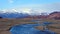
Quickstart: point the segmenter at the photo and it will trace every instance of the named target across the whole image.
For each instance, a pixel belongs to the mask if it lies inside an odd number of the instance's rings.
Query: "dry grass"
[[[31,22],[31,20],[36,20],[36,19],[32,19],[32,18],[24,18],[24,19],[0,19],[0,32],[2,34],[3,31],[5,33],[5,32],[8,32],[10,34],[10,32],[7,31],[10,27],[14,25],[19,25],[19,24],[36,24],[36,22]],[[51,19],[40,19],[39,21],[40,21],[40,23],[43,23],[43,22],[51,22],[55,24],[52,24],[47,27],[51,30],[57,33],[59,33],[60,32],[60,29],[55,28],[59,26],[60,27],[60,24],[59,23],[60,23],[60,20],[51,20]],[[43,29],[43,26],[39,26],[35,28],[41,30]],[[58,25],[59,24],[59,25]]]

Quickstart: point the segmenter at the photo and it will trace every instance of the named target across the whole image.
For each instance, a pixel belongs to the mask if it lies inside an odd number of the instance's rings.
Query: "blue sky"
[[[57,10],[59,11],[60,9],[60,0],[0,0],[0,10],[8,9],[6,10],[11,9],[16,9],[17,10],[23,8],[27,8],[32,9],[30,8],[34,9],[35,9],[35,8],[40,10],[41,12],[44,11],[42,12],[47,11],[47,12]]]
[[[25,5],[29,5],[30,3],[30,5],[41,4],[50,4],[60,2],[60,0],[0,0],[0,9],[8,8],[6,9],[13,8],[20,7]]]

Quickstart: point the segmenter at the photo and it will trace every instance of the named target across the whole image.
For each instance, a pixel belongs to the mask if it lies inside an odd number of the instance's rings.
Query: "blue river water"
[[[21,25],[16,25],[11,27],[10,32],[13,34],[55,34],[57,33],[47,30],[42,31],[35,28],[33,27],[38,26],[40,26],[40,24],[23,24]]]

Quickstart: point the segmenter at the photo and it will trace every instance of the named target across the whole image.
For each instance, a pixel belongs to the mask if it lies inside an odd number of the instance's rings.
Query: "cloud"
[[[46,13],[50,13],[54,11],[60,11],[60,3],[54,3],[50,4],[38,4],[30,5],[32,4],[28,5],[24,5],[17,8],[10,9],[9,11],[10,11],[13,12],[11,11],[16,12],[22,13],[35,14],[39,14],[45,12]],[[7,8],[7,10],[8,10],[8,9]],[[5,11],[5,10],[4,9],[4,11]]]
[[[8,0],[8,2],[12,4],[14,1],[12,0]]]

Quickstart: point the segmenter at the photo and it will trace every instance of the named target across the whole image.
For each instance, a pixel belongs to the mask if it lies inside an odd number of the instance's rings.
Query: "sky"
[[[0,10],[1,10],[5,12],[9,12],[8,11],[12,12],[16,12],[29,13],[37,13],[46,12],[50,13],[48,12],[59,11],[60,11],[60,0],[0,0]]]

